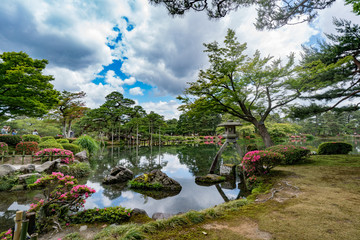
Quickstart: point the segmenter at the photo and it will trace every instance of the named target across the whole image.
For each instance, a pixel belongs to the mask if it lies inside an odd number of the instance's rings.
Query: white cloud
[[[144,95],[143,90],[139,87],[134,87],[133,89],[132,87],[129,91],[130,94],[133,95]]]
[[[176,118],[178,119],[181,113],[181,112],[176,109],[181,105],[176,101],[174,100],[171,100],[167,102],[163,101],[155,102],[149,102],[141,103],[140,105],[145,109],[147,113],[150,113],[152,111],[164,116],[166,120]]]

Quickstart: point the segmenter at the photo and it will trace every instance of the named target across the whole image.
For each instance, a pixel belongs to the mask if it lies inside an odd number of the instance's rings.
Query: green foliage
[[[65,143],[69,143],[69,140],[68,139],[60,138],[55,140],[57,141],[57,142],[61,144]]]
[[[315,137],[314,136],[310,134],[306,134],[305,137],[306,135],[306,140],[311,141],[315,139]]]
[[[353,12],[358,15],[360,15],[360,2],[357,0],[345,0],[346,4],[348,5],[352,4],[353,6]]]
[[[80,233],[76,232],[68,234],[62,239],[65,240],[85,240],[85,239],[81,237]]]
[[[17,154],[21,154],[30,155],[39,151],[38,143],[36,142],[21,142],[17,144],[15,149]]]
[[[285,156],[285,158],[283,164],[296,164],[302,161],[308,157],[309,157],[310,153],[310,150],[305,147],[296,146],[292,145],[277,145],[267,148],[266,149],[266,150],[276,152],[281,154]]]
[[[41,150],[44,149],[49,148],[53,148],[64,149],[63,146],[54,139],[50,139],[45,141],[44,141],[40,143],[38,144],[40,145],[38,145]]]
[[[13,239],[12,234],[12,229],[10,229],[6,231],[0,233],[0,239],[3,240],[11,240]]]
[[[60,170],[63,174],[73,176],[76,178],[82,178],[87,176],[90,174],[91,170],[89,163],[83,162],[79,162],[81,163],[73,163],[66,166],[63,166]]]
[[[22,135],[22,140],[25,142],[35,142],[40,143],[41,139],[41,137],[37,135],[29,134],[24,134],[26,135]]]
[[[89,153],[91,155],[95,153],[99,148],[99,146],[95,140],[91,137],[86,135],[87,136],[82,136],[77,139],[74,143],[77,145],[79,145],[82,149],[86,149]]]
[[[258,146],[255,144],[249,144],[246,146],[246,150],[249,152],[252,151],[259,150]]]
[[[146,182],[139,182],[134,180],[130,180],[128,183],[131,188],[143,189],[147,189],[160,190],[163,188],[163,185],[159,183],[154,183],[154,184]]]
[[[201,212],[195,211],[190,211],[185,214],[186,218],[188,218],[190,222],[195,223],[195,224],[203,222],[205,219],[205,214]]]
[[[39,60],[30,58],[25,52],[3,52],[0,56],[0,118],[8,118],[21,115],[24,116],[39,117],[47,113],[58,101],[57,97],[59,93],[55,90],[50,82],[55,79],[49,75],[43,75],[42,72],[48,62],[47,60]]]
[[[5,191],[9,190],[14,186],[17,184],[18,180],[19,179],[15,176],[5,176],[0,178],[0,191]]]
[[[3,142],[0,142],[0,154],[6,153],[5,154],[8,152],[8,147],[7,143]]]
[[[270,134],[273,141],[275,142],[279,142],[282,138],[286,138],[288,136],[286,135],[297,133],[300,126],[296,125],[297,124],[283,123],[269,123],[268,125],[267,123],[269,134]]]
[[[10,125],[12,129],[16,129],[18,133],[18,135],[26,135],[31,133],[36,129],[37,129],[40,136],[54,136],[60,132],[59,128],[57,123],[50,119],[42,119],[22,117],[18,117],[13,120],[7,123]],[[34,141],[30,139],[26,141]]]
[[[26,186],[30,185],[35,183],[38,178],[36,175],[31,175],[31,176],[25,179]]]
[[[20,136],[16,135],[0,135],[0,142],[4,142],[8,144],[10,146],[16,146],[20,141],[21,143],[22,139]]]
[[[69,150],[73,152],[75,154],[81,151],[80,146],[76,145],[77,144],[67,143],[63,143],[61,144],[63,147],[63,149]]]
[[[114,207],[107,207],[102,209],[100,208],[87,209],[83,211],[79,212],[74,215],[70,217],[71,222],[78,224],[89,223],[93,223],[104,222],[112,224],[115,223],[121,223],[126,221],[130,218],[132,210],[128,209],[118,206]]]
[[[344,142],[323,142],[325,143],[321,143],[318,147],[318,154],[322,155],[341,154],[347,154],[352,151],[352,145]]]
[[[56,139],[52,136],[43,136],[45,137],[41,137],[41,141],[39,142],[44,142],[48,140],[52,140],[56,141]]]

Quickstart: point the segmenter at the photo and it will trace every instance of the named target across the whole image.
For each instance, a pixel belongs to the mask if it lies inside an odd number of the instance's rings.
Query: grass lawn
[[[272,189],[265,194],[257,195],[257,201],[250,203],[243,200],[232,201],[204,211],[187,213],[168,220],[154,221],[141,225],[132,224],[106,228],[95,236],[95,239],[212,239],[283,239],[289,240],[332,239],[351,240],[360,239],[360,156],[354,155],[343,155],[319,156],[315,155],[310,157],[305,163],[297,165],[276,167],[273,172],[271,179],[273,183]]]

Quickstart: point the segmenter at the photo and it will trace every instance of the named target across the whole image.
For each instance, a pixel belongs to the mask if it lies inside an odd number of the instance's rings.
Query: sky
[[[338,0],[330,8],[320,11],[318,17],[310,24],[306,23],[283,27],[277,30],[267,31],[257,31],[254,26],[256,15],[256,8],[246,8],[240,9],[219,20],[209,20],[204,12],[187,12],[183,17],[171,17],[164,6],[153,6],[146,0],[95,0],[91,1],[71,0],[56,1],[48,0],[1,0],[0,9],[0,52],[22,51],[37,59],[47,59],[49,62],[43,74],[53,75],[55,79],[52,83],[57,90],[75,92],[84,91],[86,95],[85,100],[87,107],[96,108],[105,102],[105,96],[116,90],[134,101],[148,112],[153,111],[164,116],[165,119],[178,118],[181,113],[177,109],[181,103],[176,98],[187,86],[187,82],[196,81],[199,70],[208,68],[208,61],[203,44],[215,41],[222,43],[228,28],[234,29],[239,42],[247,44],[249,56],[259,49],[263,57],[268,55],[284,59],[293,51],[299,59],[302,44],[314,44],[327,33],[335,33],[331,17],[344,18],[360,25],[360,17],[351,12],[351,6],[345,6],[343,0]]]

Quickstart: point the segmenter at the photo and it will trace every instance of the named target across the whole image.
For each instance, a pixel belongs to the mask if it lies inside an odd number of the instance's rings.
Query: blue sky
[[[85,91],[87,95],[85,100],[88,107],[95,108],[105,102],[105,96],[113,91],[119,91],[126,97],[133,99],[148,112],[153,111],[163,115],[168,119],[179,116],[177,96],[182,93],[188,82],[195,81],[199,70],[207,67],[207,58],[202,44],[215,41],[222,42],[228,28],[235,29],[239,42],[248,42],[248,55],[259,49],[263,56],[268,55],[284,58],[292,52],[299,56],[302,44],[314,43],[324,32],[333,33],[332,16],[347,18],[356,23],[360,23],[359,17],[352,13],[350,7],[344,5],[342,0],[338,0],[331,8],[321,11],[317,19],[311,24],[304,24],[283,27],[275,31],[257,31],[253,25],[257,14],[254,8],[240,9],[224,18],[216,21],[208,19],[205,13],[188,12],[185,16],[172,18],[168,14],[164,6],[149,5],[147,0],[131,0],[127,1],[111,0],[78,1],[72,0],[57,1],[39,0],[8,0],[0,4],[0,52],[13,51],[24,51],[34,58],[50,60],[45,72],[55,77],[54,85],[57,90],[78,91]]]

